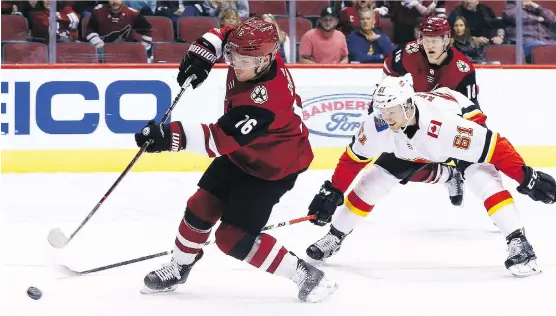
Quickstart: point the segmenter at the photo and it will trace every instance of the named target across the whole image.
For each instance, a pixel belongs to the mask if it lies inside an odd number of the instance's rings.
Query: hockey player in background
[[[526,237],[511,195],[503,186],[501,177],[496,168],[519,183],[517,190],[535,200],[550,204],[555,202],[556,184],[553,177],[527,166],[508,140],[497,133],[461,116],[476,105],[459,92],[446,88],[440,88],[428,93],[414,93],[411,73],[401,77],[386,77],[374,92],[373,103],[374,110],[362,124],[349,149],[353,154],[362,159],[387,151],[405,160],[405,165],[372,165],[349,194],[333,218],[337,206],[344,201],[342,192],[332,189],[325,184],[309,206],[310,214],[317,214],[317,221],[324,223],[332,222],[330,232],[307,249],[308,256],[316,260],[324,260],[338,251],[344,238],[370,213],[374,206],[396,186],[406,169],[417,169],[425,162],[441,162],[451,158],[470,163],[464,173],[469,188],[484,204],[490,217],[499,228],[506,238],[509,254],[504,266],[515,276],[522,277],[540,272],[533,249]],[[348,182],[353,181],[355,175],[351,171],[352,165],[340,162],[335,169],[333,177],[344,178]]]
[[[293,280],[299,289],[298,296],[301,301],[314,302],[322,301],[334,292],[337,286],[319,270],[290,252],[273,237],[260,231],[268,220],[272,210],[286,192],[292,189],[299,174],[308,168],[313,158],[307,130],[297,113],[301,111],[293,80],[278,52],[279,38],[275,25],[253,17],[236,28],[226,27],[211,30],[194,42],[180,64],[178,82],[181,86],[192,75],[191,87],[196,88],[206,79],[215,61],[223,55],[229,66],[226,83],[224,114],[215,124],[194,124],[176,121],[169,124],[157,124],[151,121],[135,138],[138,147],[148,141],[154,141],[146,150],[152,152],[184,150],[215,158],[198,183],[199,189],[188,201],[184,216],[179,225],[171,263],[149,273],[144,279],[145,287],[143,293],[170,291],[185,282],[193,266],[203,255],[203,246],[217,221],[222,220],[215,233],[217,246],[226,254],[269,273]]]

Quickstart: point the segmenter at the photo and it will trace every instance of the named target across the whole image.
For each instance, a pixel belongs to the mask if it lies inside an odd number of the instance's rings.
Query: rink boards
[[[1,98],[1,159],[2,173],[23,172],[73,172],[122,171],[137,152],[133,136],[151,118],[159,121],[179,90],[175,80],[176,71],[173,65],[154,66],[127,66],[123,68],[108,66],[85,68],[71,67],[67,69],[29,67],[12,69],[2,69]],[[509,139],[530,165],[540,167],[556,167],[556,107],[554,101],[554,83],[556,79],[556,69],[506,69],[482,68],[477,70],[480,103],[488,118],[487,125]],[[356,66],[352,68],[324,67],[318,68],[292,67],[291,72],[303,104],[303,121],[309,129],[315,153],[312,169],[332,169],[367,111],[374,85],[382,78],[382,69]],[[212,71],[208,80],[199,88],[185,93],[172,115],[171,119],[187,122],[216,122],[223,112],[226,79],[226,69],[218,67]],[[134,167],[133,171],[203,171],[211,160],[194,154],[183,153],[145,154]],[[269,98],[280,97],[269,94]]]

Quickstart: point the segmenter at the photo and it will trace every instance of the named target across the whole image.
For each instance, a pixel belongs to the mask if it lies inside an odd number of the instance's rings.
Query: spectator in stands
[[[221,11],[219,15],[219,19],[220,25],[221,27],[226,26],[238,26],[241,22],[240,16],[236,10],[232,8],[228,8]]]
[[[452,31],[452,36],[454,40],[453,44],[455,48],[462,52],[462,53],[474,63],[481,63],[485,61],[484,56],[484,51],[485,45],[477,38],[471,36],[469,27],[464,17],[456,17]]]
[[[359,27],[359,11],[365,8],[373,10],[375,15],[374,19],[375,23],[375,27],[380,27],[380,16],[388,14],[388,8],[386,7],[375,8],[375,4],[374,1],[362,0],[358,0],[356,1],[349,1],[350,5],[345,7],[340,11],[339,16],[339,22],[338,29],[343,32],[346,36],[350,34],[353,30]]]
[[[151,47],[152,39],[151,24],[136,10],[123,5],[122,0],[109,0],[107,5],[98,5],[92,13],[87,29],[86,39],[93,45],[98,48],[102,48],[105,42],[119,42],[123,41],[134,42],[139,41],[145,48],[150,59],[152,55]]]
[[[197,16],[201,16],[205,14],[201,5],[202,1],[177,1],[157,1],[157,6],[154,16],[163,16],[171,18],[175,23],[180,17]]]
[[[479,0],[464,0],[461,5],[455,8],[450,15],[448,19],[451,26],[453,27],[456,17],[460,16],[465,18],[469,26],[471,36],[477,39],[481,45],[485,45],[489,43],[499,45],[503,43],[504,39],[497,35],[499,29],[504,29],[504,23],[501,19],[496,17],[493,11],[490,7],[479,3]]]
[[[287,32],[282,31],[276,21],[276,18],[271,14],[264,14],[260,17],[266,22],[269,23],[273,23],[276,27],[278,31],[280,44],[279,50],[280,56],[281,54],[282,59],[288,63],[292,62],[291,58],[290,49],[290,41],[289,36],[285,33]]]
[[[382,63],[385,57],[389,55],[394,49],[394,48],[388,36],[381,34],[378,30],[374,28],[374,23],[375,13],[368,8],[363,8],[359,13],[360,28],[351,32],[351,34],[347,36],[347,43],[349,54],[349,58],[350,62],[370,63]]]
[[[127,7],[132,8],[138,11],[144,16],[152,16],[156,10],[157,5],[157,1],[155,0],[127,0],[123,2]]]
[[[306,32],[302,37],[299,50],[300,59],[300,63],[336,64],[339,63],[348,63],[348,53],[346,39],[343,33],[335,29],[338,23],[337,11],[332,7],[327,7],[322,10],[320,18],[317,23],[317,27]]]
[[[77,28],[79,24],[79,15],[73,10],[71,6],[66,4],[65,1],[58,1],[57,3],[57,42],[73,42],[78,40],[78,33]],[[31,32],[32,40],[44,43],[49,43],[49,32],[50,0],[46,0],[44,1],[39,1],[36,6],[33,16]]]
[[[434,14],[442,15],[446,12],[442,5],[443,2],[436,1],[432,1],[425,7],[423,0],[402,0],[391,3],[390,13],[392,17],[393,27],[393,42],[400,45],[416,40],[414,28],[420,24],[422,17]]]
[[[208,1],[203,1],[202,5],[205,13],[209,15],[215,17],[219,15],[220,11],[228,8],[232,8],[236,10],[239,14],[241,18],[249,17],[249,9],[248,0],[220,0],[214,1],[206,0]]]
[[[556,45],[556,39],[553,38],[550,33],[550,27],[556,23],[556,16],[551,10],[542,7],[536,3],[529,0],[525,0],[522,2],[523,10],[523,50],[527,62],[531,62],[531,52],[534,47],[542,45]],[[508,1],[503,11],[503,18],[507,25],[507,37],[510,42],[516,42],[516,12],[517,10],[515,1]]]

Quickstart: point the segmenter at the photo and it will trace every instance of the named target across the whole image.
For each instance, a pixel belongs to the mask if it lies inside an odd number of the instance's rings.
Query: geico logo
[[[28,135],[37,130],[35,126],[46,134],[92,134],[97,128],[102,118],[111,132],[122,134],[138,132],[150,119],[160,120],[171,103],[171,89],[165,82],[154,80],[121,80],[112,82],[105,88],[103,98],[100,98],[99,87],[92,81],[52,81],[43,83],[35,89],[31,89],[33,83],[28,81],[9,82],[2,82],[2,94],[12,94],[14,104],[13,108],[14,113],[6,113],[11,118],[8,123],[2,122],[2,132],[7,133],[9,124],[15,124],[14,135]],[[122,95],[153,94],[156,100],[156,117],[141,117],[141,120],[131,120],[123,118],[120,109]],[[92,109],[89,102],[88,110],[83,110],[81,118],[71,119],[56,119],[53,115],[53,106],[63,106],[74,112],[90,101],[96,105],[105,107],[97,110]],[[144,98],[145,102],[132,104],[132,109],[137,109],[137,113],[152,112],[144,109],[152,109],[152,98]],[[53,97],[61,95],[75,95],[83,97],[72,97],[72,104],[57,104]],[[32,104],[33,92],[35,104]],[[104,112],[104,119],[100,114]],[[125,109],[129,109],[128,104]]]

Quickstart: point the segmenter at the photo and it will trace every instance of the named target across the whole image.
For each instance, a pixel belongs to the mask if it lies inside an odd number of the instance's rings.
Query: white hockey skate
[[[324,300],[334,293],[338,287],[335,282],[326,278],[324,272],[313,266],[301,259],[298,259],[296,271],[291,279],[297,284],[299,290],[298,297],[302,302],[316,303]]]
[[[448,191],[450,200],[453,205],[462,207],[463,205],[464,183],[462,174],[454,167],[452,170],[452,178],[444,184]]]
[[[505,261],[505,265],[512,275],[519,277],[526,277],[543,272],[538,266],[536,260],[537,258],[531,245],[523,234],[519,230],[516,235],[514,231],[509,237],[508,251],[509,253],[507,260]],[[515,234],[515,237],[510,237]]]
[[[341,232],[331,225],[330,230],[325,236],[307,248],[306,251],[307,256],[311,259],[320,262],[324,262],[328,258],[335,254],[340,250],[343,239],[348,235]]]

